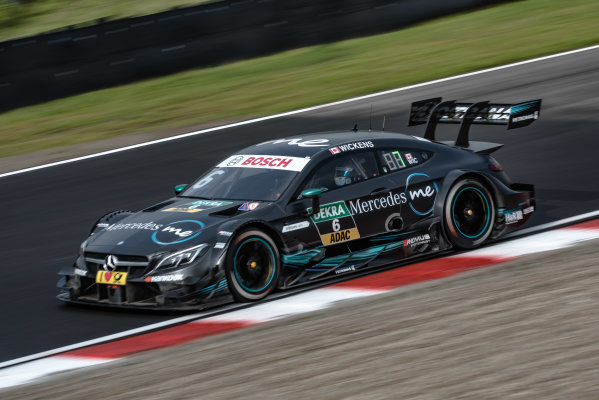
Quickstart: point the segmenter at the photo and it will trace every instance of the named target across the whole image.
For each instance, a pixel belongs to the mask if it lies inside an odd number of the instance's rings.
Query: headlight
[[[171,268],[184,265],[189,264],[196,260],[200,255],[205,248],[207,248],[207,244],[202,244],[180,251],[173,253],[169,255],[164,258],[157,264],[156,269],[163,268]]]
[[[87,239],[81,243],[79,250],[79,255],[82,256],[84,255],[84,252],[88,242],[89,238]]]
[[[75,261],[76,270],[75,271],[76,274],[81,275],[81,273],[77,273],[77,269],[79,269],[79,272],[84,271],[88,270],[87,269],[86,263],[84,257],[85,250],[89,239],[87,239],[81,243],[77,259]]]

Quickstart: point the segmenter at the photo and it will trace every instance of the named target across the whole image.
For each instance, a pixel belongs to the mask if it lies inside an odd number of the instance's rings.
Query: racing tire
[[[228,250],[226,258],[226,273],[229,290],[236,301],[245,302],[257,301],[263,299],[274,290],[277,285],[280,269],[280,253],[275,243],[268,235],[261,231],[253,229],[249,229],[236,236]]]
[[[465,178],[454,184],[449,191],[444,206],[444,220],[448,238],[453,245],[459,249],[474,249],[486,241],[490,236],[494,226],[495,208],[492,195],[486,187],[478,180],[470,178]]]

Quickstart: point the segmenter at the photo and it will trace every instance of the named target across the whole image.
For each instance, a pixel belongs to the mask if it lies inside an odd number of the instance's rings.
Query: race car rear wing
[[[540,117],[541,99],[514,104],[497,104],[487,101],[475,103],[459,103],[454,100],[450,101],[442,101],[441,97],[414,102],[412,103],[408,127],[427,123],[424,139],[435,141],[435,131],[437,123],[461,123],[459,134],[453,146],[471,148],[469,140],[469,128],[473,124],[508,125],[508,129],[514,129],[529,125]]]

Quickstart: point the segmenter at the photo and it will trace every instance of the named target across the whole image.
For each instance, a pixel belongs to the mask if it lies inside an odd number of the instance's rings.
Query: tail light
[[[488,157],[489,161],[488,169],[494,172],[502,172],[503,170],[503,168],[499,162],[492,157],[490,156]]]

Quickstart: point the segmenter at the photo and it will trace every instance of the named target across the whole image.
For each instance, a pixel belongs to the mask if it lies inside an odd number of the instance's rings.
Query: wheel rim
[[[275,274],[275,256],[271,247],[265,240],[258,238],[251,238],[242,242],[237,249],[234,259],[234,271],[236,279],[240,286],[245,290],[252,293],[257,293],[265,290],[271,283]]]
[[[480,189],[470,186],[460,190],[453,200],[452,207],[452,216],[454,224],[459,233],[464,236],[471,239],[475,239],[483,235],[487,230],[491,216],[490,206],[486,195]]]

